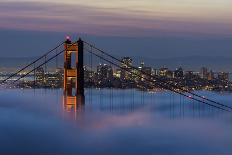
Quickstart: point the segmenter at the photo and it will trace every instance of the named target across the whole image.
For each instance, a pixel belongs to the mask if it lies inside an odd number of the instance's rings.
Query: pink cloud
[[[210,34],[225,35],[232,34],[232,24],[219,21],[201,21],[196,19],[164,17],[160,15],[154,16],[144,16],[141,12],[141,16],[133,11],[121,12],[115,9],[105,9],[76,5],[61,5],[49,3],[11,3],[6,3],[0,2],[0,22],[1,20],[0,28],[20,29],[27,30],[50,31],[72,32],[92,34],[103,35],[124,35],[129,36],[133,35],[142,36],[149,36],[165,33],[183,34],[187,33],[192,34],[196,33],[201,34]]]

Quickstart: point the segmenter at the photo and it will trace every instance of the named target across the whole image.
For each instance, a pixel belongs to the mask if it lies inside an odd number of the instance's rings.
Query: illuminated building
[[[43,87],[45,84],[45,73],[43,68],[41,67],[40,67],[36,69],[35,72],[36,85],[40,87]]]
[[[129,57],[126,57],[122,58],[122,60],[121,67],[124,69],[121,69],[121,74],[120,76],[121,80],[132,80],[132,74],[129,72],[132,72],[132,68],[131,68],[133,60],[131,60],[133,59]]]
[[[208,74],[208,78],[206,79],[210,80],[213,80],[214,78],[214,73],[211,69],[210,72]]]
[[[142,68],[145,67],[145,64],[143,60],[140,64],[141,69]]]
[[[159,75],[165,77],[167,76],[168,68],[160,68]]]
[[[145,66],[141,69],[143,74],[142,77],[146,79],[151,79],[152,69],[151,67],[145,67]]]
[[[98,80],[101,81],[105,81],[103,82],[110,81],[111,81],[113,77],[113,73],[112,66],[106,65],[108,64],[103,64],[103,65],[101,64],[97,66],[97,70]]]
[[[195,78],[194,72],[192,71],[186,71],[185,74],[185,78],[187,79],[191,79]]]
[[[120,78],[121,74],[121,69],[116,69],[115,74],[114,72],[114,77]]]
[[[59,80],[59,82],[60,80],[62,84],[63,82],[63,78],[64,74],[63,76],[64,70],[63,68],[57,68],[55,74],[56,72],[56,75]]]
[[[46,82],[45,86],[48,87],[54,88],[58,88],[62,87],[63,83],[63,71],[64,73],[63,69],[59,68],[57,68],[55,72],[50,72],[46,74]]]
[[[93,81],[94,75],[94,71],[88,70],[86,66],[84,66],[84,79],[85,83],[93,82],[94,80]]]
[[[207,79],[208,77],[208,69],[206,67],[202,67],[200,73],[200,77],[204,79]]]
[[[166,77],[169,78],[174,78],[174,74],[173,71],[168,70],[166,73]]]
[[[183,70],[180,66],[179,68],[177,68],[174,72],[174,77],[177,78],[183,78],[184,75]]]
[[[219,73],[218,74],[218,79],[221,80],[227,80],[225,81],[229,80],[229,73],[227,72],[221,72]]]
[[[152,76],[156,76],[159,75],[159,70],[157,69],[152,69]]]

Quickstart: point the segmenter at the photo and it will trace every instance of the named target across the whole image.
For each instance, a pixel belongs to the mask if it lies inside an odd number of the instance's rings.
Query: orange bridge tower
[[[64,89],[64,96],[67,96],[80,98],[84,98],[84,75],[83,58],[84,44],[82,40],[80,39],[76,42],[71,42],[70,38],[68,36],[64,44]],[[74,59],[72,59],[72,56],[74,56]],[[73,88],[75,88],[74,90],[73,92]],[[75,59],[75,62],[71,62],[74,61]]]

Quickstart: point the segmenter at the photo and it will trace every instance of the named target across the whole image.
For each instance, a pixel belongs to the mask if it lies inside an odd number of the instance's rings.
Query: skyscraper
[[[132,80],[132,73],[131,75],[132,70],[131,65],[132,67],[132,62],[133,62],[132,58],[128,57],[123,57],[122,60],[121,67],[124,69],[121,69],[121,74],[120,76],[121,80]]]
[[[200,73],[200,77],[204,79],[207,79],[208,77],[208,69],[206,67],[202,67]]]
[[[208,74],[208,80],[213,80],[214,78],[214,73],[211,69],[210,72]]]
[[[218,74],[218,78],[219,80],[223,80],[228,81],[229,79],[229,73],[227,72],[221,72],[219,73]]]
[[[99,81],[105,82],[110,81],[112,80],[113,76],[113,71],[112,66],[110,66],[106,64],[101,64],[97,66],[97,72]]]
[[[184,75],[183,70],[180,66],[179,68],[177,68],[174,72],[175,79],[176,78],[183,78]]]
[[[44,86],[45,84],[45,76],[44,69],[41,67],[40,67],[35,70],[36,85],[40,87]]]
[[[163,77],[167,76],[168,68],[160,68],[159,75]]]

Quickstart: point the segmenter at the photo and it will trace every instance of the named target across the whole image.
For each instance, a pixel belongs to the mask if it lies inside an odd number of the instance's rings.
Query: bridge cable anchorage
[[[21,79],[25,77],[29,74],[33,72],[35,70],[41,67],[55,58],[61,54],[66,50],[64,49],[62,50],[50,58],[49,59],[45,59],[47,60],[41,64],[28,72],[25,74],[19,77],[19,78],[12,82],[12,84],[13,84]],[[73,44],[77,43],[77,40],[76,42],[74,42],[70,45],[75,45]]]
[[[135,75],[141,78],[143,78],[148,81],[153,83],[154,81],[151,80],[143,77],[138,74],[131,72],[117,64],[112,62],[113,61],[110,61],[106,59],[105,58],[98,55],[94,53],[92,54],[95,55],[95,56],[100,58],[109,63],[117,67],[127,71],[128,72],[130,72],[130,73]],[[224,111],[231,112],[231,111],[220,106],[211,104],[206,102],[199,99],[198,99],[191,97],[190,99],[194,100],[198,102],[203,103],[209,106],[219,109]],[[156,85],[160,86],[160,87],[165,89],[176,93],[186,97],[189,98],[189,96],[183,93],[172,89],[166,86],[161,85],[163,84],[156,83],[158,84],[153,84],[153,86],[157,86]]]
[[[55,50],[62,46],[64,43],[65,42],[62,42],[60,43],[55,47],[44,54],[35,60],[19,70],[12,74],[11,75],[0,82],[1,85],[5,83],[6,81],[15,76],[16,76],[21,72],[27,68],[31,66],[37,62],[42,59],[47,55],[51,53]]]
[[[172,88],[175,87],[177,89],[181,90],[183,92],[188,93],[192,95],[193,95],[193,97],[189,97],[189,96],[185,94],[183,95],[187,97],[190,98],[197,97],[210,102],[216,104],[221,107],[224,107],[229,109],[231,109],[227,111],[231,111],[232,109],[232,107],[228,106],[212,100],[201,96],[197,94],[191,92],[183,89],[174,85],[169,85],[171,84],[163,81],[159,81],[161,80],[156,78],[158,77],[152,76],[144,72],[140,71],[141,72],[144,74],[145,74],[151,77],[156,79],[156,80],[161,82],[162,83],[164,84],[162,85],[161,86],[162,89],[163,85],[168,85],[172,87]],[[117,61],[121,63],[123,63],[122,61],[115,57],[107,53],[102,50],[101,50],[90,44],[86,42],[85,43],[89,46],[91,46],[98,51],[99,51],[104,54]],[[131,68],[138,70],[136,67],[130,65]],[[198,99],[196,100],[200,101],[202,100]],[[205,103],[207,102],[203,101],[201,101]],[[170,91],[174,91],[173,89]],[[153,80],[152,82],[154,82]],[[197,98],[193,98],[195,99]]]
[[[192,95],[207,101],[212,102],[221,106],[226,107],[232,110],[232,107],[228,106],[212,100],[201,96],[197,94],[190,92],[192,91],[185,90],[182,88],[175,85],[169,83],[163,80],[159,79],[158,78],[158,77],[150,75],[143,71],[141,71],[139,70],[141,72],[144,74],[146,74],[146,75],[156,79],[158,82],[158,80],[165,83],[166,84],[168,84],[177,89],[179,89],[184,92],[188,93]],[[87,42],[85,42],[88,46],[92,46],[93,48],[109,57],[124,64],[124,62],[117,58],[111,55],[96,47],[92,45]],[[129,65],[128,66],[136,70],[138,70],[137,68],[133,66]]]

